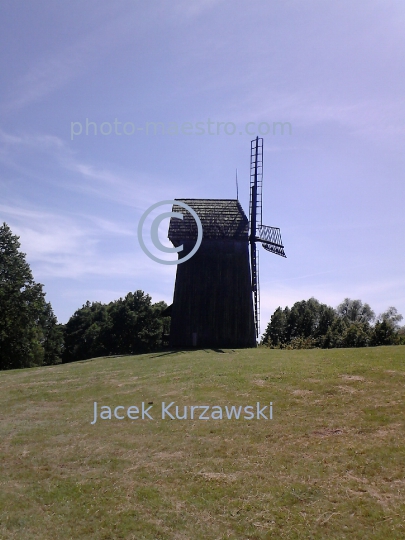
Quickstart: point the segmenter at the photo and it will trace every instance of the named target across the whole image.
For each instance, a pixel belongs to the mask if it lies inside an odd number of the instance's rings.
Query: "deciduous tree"
[[[61,351],[63,338],[50,304],[45,301],[45,295],[41,284],[35,283],[29,265],[26,261],[25,254],[19,251],[20,246],[19,237],[14,235],[7,224],[0,225],[0,369],[11,369],[58,363]]]

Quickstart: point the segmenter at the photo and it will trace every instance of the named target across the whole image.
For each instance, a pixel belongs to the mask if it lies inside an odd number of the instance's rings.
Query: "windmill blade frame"
[[[256,336],[258,339],[260,332],[260,297],[259,274],[258,255],[256,243],[260,242],[265,250],[286,258],[279,228],[262,225],[262,196],[263,174],[263,138],[256,137],[251,143],[250,170],[250,187],[249,220],[250,232],[249,236],[251,267],[251,283],[254,317],[256,329]]]
[[[266,250],[286,258],[279,228],[262,225],[258,229],[259,234],[257,238],[257,241],[262,243],[262,247]]]
[[[259,338],[260,326],[260,321],[259,317],[260,293],[258,275],[257,252],[256,243],[258,223],[260,228],[262,224],[262,189],[263,167],[263,138],[256,137],[251,143],[250,178],[250,199],[249,210],[250,234],[249,239],[250,245],[252,290],[254,314],[256,333],[256,337]]]

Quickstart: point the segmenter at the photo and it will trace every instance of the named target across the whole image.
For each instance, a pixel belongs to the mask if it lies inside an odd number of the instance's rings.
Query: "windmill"
[[[168,307],[165,313],[171,316],[169,346],[175,348],[195,347],[204,348],[237,348],[256,347],[260,330],[259,326],[260,310],[257,242],[261,243],[266,250],[285,257],[279,229],[262,225],[263,138],[256,138],[251,144],[250,199],[249,220],[237,199],[176,199],[192,208],[200,219],[203,231],[203,239],[197,252],[189,259],[177,266],[175,286],[172,305]],[[197,239],[197,227],[194,219],[188,212],[184,212],[183,219],[170,219],[168,237],[175,247],[183,246],[178,255],[180,259],[187,256],[194,247]],[[182,208],[174,203],[172,211],[182,213]]]
[[[256,336],[258,339],[260,331],[260,300],[259,267],[259,259],[256,244],[260,242],[265,250],[286,258],[279,228],[262,225],[262,194],[263,172],[263,138],[256,137],[251,143],[250,176],[249,229],[250,256],[251,268],[251,282],[253,301]]]

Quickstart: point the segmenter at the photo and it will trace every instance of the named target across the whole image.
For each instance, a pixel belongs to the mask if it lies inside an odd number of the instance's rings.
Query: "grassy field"
[[[329,350],[279,350],[195,351],[97,359],[71,364],[0,373],[1,396],[0,423],[0,536],[1,540],[71,539],[195,540],[332,539],[405,539],[405,440],[404,436],[405,346],[373,348]],[[161,420],[161,403],[173,401],[178,405],[239,406],[273,403],[273,419]],[[153,401],[153,420],[99,420],[92,426],[94,401],[100,406],[137,406]]]

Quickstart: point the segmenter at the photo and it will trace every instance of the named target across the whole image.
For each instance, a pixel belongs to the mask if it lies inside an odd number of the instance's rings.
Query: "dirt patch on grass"
[[[153,454],[153,458],[155,458],[159,460],[171,460],[180,459],[184,458],[185,453],[180,451],[172,452],[167,452],[164,451]]]
[[[355,489],[347,488],[347,492],[352,494],[358,497],[369,496],[373,498],[377,502],[386,510],[387,510],[390,504],[394,502],[398,499],[400,500],[402,496],[392,493],[386,493],[379,489],[375,483],[376,482],[371,482],[366,478],[361,478],[357,477],[350,473],[345,476],[358,484]],[[383,487],[384,483],[379,484]],[[387,484],[389,482],[385,482]]]
[[[325,437],[335,435],[339,435],[343,434],[343,430],[341,429],[334,429],[324,428],[326,429],[317,430],[313,432],[313,434],[318,436]]]
[[[196,476],[200,476],[207,480],[212,481],[216,481],[233,482],[237,480],[237,475],[233,473],[231,474],[227,474],[220,472],[201,472],[196,474],[198,475]]]
[[[339,376],[344,380],[349,381],[355,381],[364,382],[365,380],[365,378],[361,376],[355,375],[350,375],[344,374]]]
[[[338,386],[338,388],[342,391],[340,392],[346,393],[353,394],[357,392],[358,391],[354,388],[349,386],[343,385]]]
[[[312,394],[313,392],[310,390],[302,389],[292,390],[292,394],[296,396],[308,396]]]
[[[384,437],[388,435],[395,435],[402,431],[402,425],[398,423],[396,423],[377,430],[374,433],[374,435],[380,437]]]
[[[257,379],[253,381],[254,384],[260,387],[262,387],[266,385],[266,380],[261,379]]]

